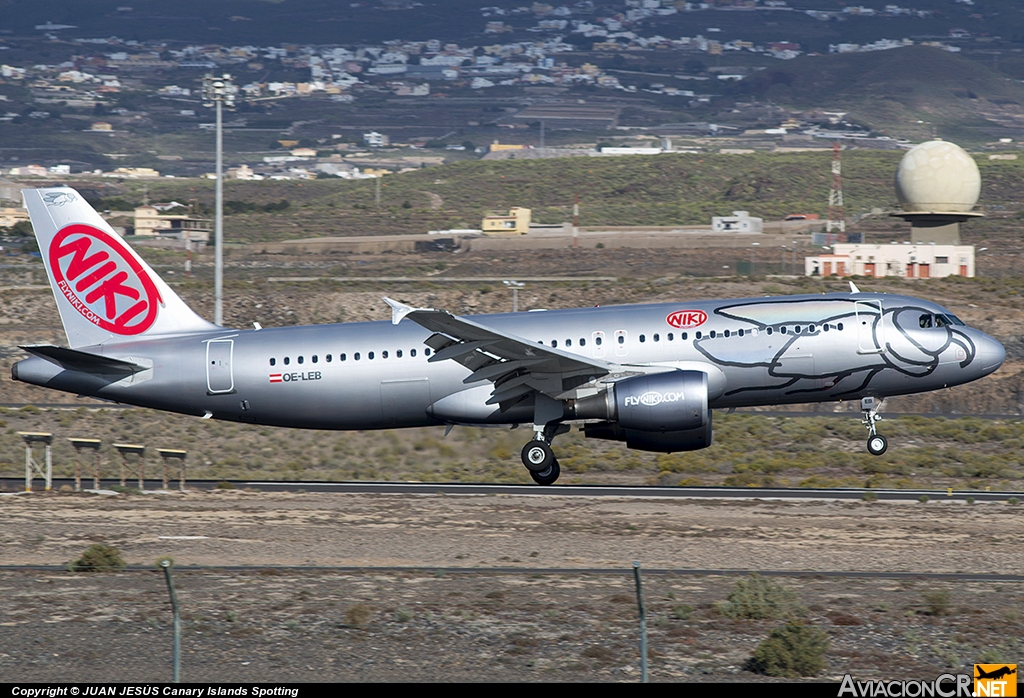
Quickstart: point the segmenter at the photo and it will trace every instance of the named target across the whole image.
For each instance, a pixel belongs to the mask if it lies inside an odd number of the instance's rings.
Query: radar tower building
[[[983,214],[972,211],[979,198],[981,184],[980,173],[975,160],[957,145],[940,139],[920,143],[908,151],[902,158],[895,177],[896,194],[904,211],[890,214],[904,219],[911,223],[911,243],[960,245],[960,223]]]

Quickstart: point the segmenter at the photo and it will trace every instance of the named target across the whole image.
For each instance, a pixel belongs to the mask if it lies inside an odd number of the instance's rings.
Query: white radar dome
[[[897,171],[895,181],[896,195],[906,212],[936,212],[963,213],[970,212],[979,199],[981,180],[977,163],[963,149],[952,143],[936,139],[916,145],[903,156]]]

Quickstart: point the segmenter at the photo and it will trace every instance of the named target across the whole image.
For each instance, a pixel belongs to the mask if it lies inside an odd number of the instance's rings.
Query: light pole
[[[228,73],[218,77],[209,74],[203,78],[203,90],[204,106],[216,106],[216,183],[215,206],[215,298],[214,323],[223,326],[223,183],[222,160],[223,141],[222,132],[222,108],[225,104],[229,109],[234,106],[235,93],[232,78]]]
[[[751,263],[750,276],[753,277],[755,273],[755,258],[756,248],[759,247],[759,243],[753,242],[751,248]]]
[[[512,280],[506,280],[502,283],[513,290],[513,312],[518,312],[518,289],[524,287],[524,283]]]

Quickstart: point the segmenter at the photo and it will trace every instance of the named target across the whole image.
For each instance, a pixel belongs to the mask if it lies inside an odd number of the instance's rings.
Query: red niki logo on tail
[[[707,313],[701,310],[679,310],[671,313],[666,317],[666,321],[670,326],[678,328],[687,328],[701,326],[708,318]]]
[[[60,230],[50,243],[48,254],[50,267],[58,288],[77,311],[88,320],[105,330],[121,335],[135,335],[143,333],[154,324],[162,300],[154,283],[144,268],[125,248],[123,243],[113,235],[86,224],[71,224]]]

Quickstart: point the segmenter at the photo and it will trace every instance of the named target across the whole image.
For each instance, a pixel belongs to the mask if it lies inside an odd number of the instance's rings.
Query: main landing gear
[[[570,427],[564,424],[535,425],[535,438],[524,446],[521,454],[523,463],[529,471],[532,478],[539,485],[552,485],[560,475],[560,467],[551,447],[551,442],[555,436],[568,432]]]
[[[869,437],[867,441],[867,449],[869,453],[875,456],[879,456],[885,453],[888,447],[887,439],[884,436],[877,434],[876,425],[882,419],[877,412],[881,405],[881,400],[877,400],[873,397],[866,397],[861,399],[861,409],[864,414],[862,422],[869,431]]]

